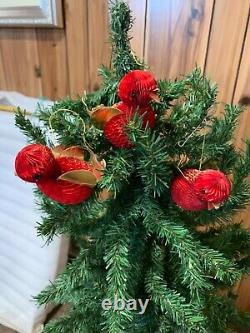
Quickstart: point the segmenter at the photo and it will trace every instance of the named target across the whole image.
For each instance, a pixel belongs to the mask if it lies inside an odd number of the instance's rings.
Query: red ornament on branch
[[[147,125],[149,128],[153,128],[155,124],[155,113],[151,106],[150,105],[141,107],[137,107],[129,106],[122,102],[120,102],[114,106],[123,113],[133,116],[133,115],[136,111],[140,116],[143,116],[143,125],[144,129]]]
[[[116,147],[121,148],[129,148],[133,147],[133,145],[129,140],[128,136],[126,132],[126,126],[129,122],[131,115],[125,113],[114,116],[111,120],[107,122],[104,128],[104,134],[106,138],[110,143]]]
[[[187,169],[180,175],[174,178],[171,184],[170,190],[172,199],[177,205],[185,210],[192,211],[209,210],[215,208],[217,208],[227,200],[230,194],[231,190],[231,185],[229,179],[221,171],[215,170],[210,169],[202,171],[195,169]]]
[[[92,187],[87,185],[77,184],[76,181],[77,178],[79,183],[79,178],[80,177],[76,178],[76,172],[74,178],[70,176],[70,172],[78,170],[85,170],[91,172],[91,166],[86,162],[82,160],[77,159],[70,157],[58,157],[56,161],[58,168],[58,178],[42,179],[36,183],[41,192],[53,200],[58,202],[62,204],[69,205],[79,204],[89,198],[92,193]]]
[[[97,161],[96,157],[93,153],[90,162],[84,161],[84,155],[82,150],[78,147],[72,147],[66,148],[62,146],[58,146],[51,150],[47,147],[42,145],[32,144],[22,149],[17,155],[15,165],[17,175],[24,180],[31,182],[36,183],[41,192],[53,200],[66,205],[74,205],[86,200],[92,193],[92,188],[96,185],[97,180],[101,178],[102,174],[103,165]]]
[[[137,113],[143,117],[143,122],[142,127],[144,128],[147,126],[151,128],[155,126],[155,114],[153,110],[150,106],[139,108],[138,109],[130,106],[127,106],[122,102],[118,104],[117,103],[116,108],[122,112],[122,113],[111,118],[106,124],[104,128],[104,132],[105,136],[115,147],[122,148],[131,148],[133,145],[129,140],[125,127],[129,122],[133,116],[136,111]]]
[[[217,208],[227,200],[230,195],[231,191],[231,184],[229,180],[224,173],[218,170],[209,169],[201,172],[197,177],[194,183],[194,190],[197,195],[203,201],[207,202],[208,208],[209,209]]]
[[[153,110],[150,105],[142,107],[129,106],[122,102],[120,102],[111,107],[108,107],[101,105],[95,108],[90,114],[92,120],[98,128],[103,128],[105,137],[116,147],[121,148],[131,148],[133,145],[129,140],[128,136],[126,132],[126,126],[136,112],[142,117],[143,121],[142,127],[147,127],[153,128],[155,124],[155,114]]]
[[[155,113],[149,103],[153,99],[158,101],[159,99],[156,94],[157,90],[157,83],[151,73],[141,70],[134,70],[126,74],[121,80],[118,87],[118,94],[121,100],[122,101],[112,107],[108,107],[101,105],[96,108],[90,113],[93,123],[98,127],[104,129],[104,135],[115,147],[122,148],[130,148],[134,145],[129,140],[126,130],[126,126],[136,112],[143,118],[143,127],[153,128],[155,124]]]
[[[30,182],[35,182],[42,178],[47,178],[53,176],[56,172],[56,165],[54,157],[50,149],[44,145],[38,144],[30,144],[22,149],[16,156],[15,164],[15,168],[17,176],[18,176],[25,181]]]
[[[151,100],[159,101],[159,97],[157,95],[157,83],[155,79],[151,73],[147,71],[139,70],[134,70],[127,73],[121,80],[118,86],[118,95],[122,102],[123,102],[127,105],[136,107],[137,106],[143,106],[148,105]]]

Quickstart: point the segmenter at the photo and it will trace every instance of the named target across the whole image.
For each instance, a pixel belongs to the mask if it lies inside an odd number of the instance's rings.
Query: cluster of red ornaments
[[[209,169],[201,171],[196,169],[187,169],[181,174],[174,178],[171,184],[170,188],[172,200],[180,207],[185,210],[189,211],[193,211],[210,210],[214,208],[219,208],[228,198],[230,194],[231,190],[231,184],[229,180],[223,172],[217,170]]]
[[[75,172],[77,171],[84,172],[85,179],[89,180],[89,176],[93,175],[94,179],[94,168],[92,164],[83,160],[83,158],[78,156],[79,154],[79,148],[76,147],[68,148],[59,147],[61,148],[54,151],[45,146],[38,144],[30,144],[22,149],[16,156],[15,165],[16,174],[25,181],[35,183],[40,190],[40,191],[53,200],[66,205],[72,205],[77,204],[89,198],[92,193],[92,187],[88,182],[84,183],[84,180],[80,182],[76,181]]]
[[[62,204],[70,205],[77,204],[89,198],[97,181],[102,176],[103,165],[98,162],[96,158],[88,162],[84,160],[84,156],[81,149],[77,147],[72,147],[66,148],[61,146],[51,149],[45,146],[37,144],[31,144],[22,149],[18,154],[15,162],[16,174],[22,179],[29,182],[35,183],[44,194],[54,200]],[[126,131],[126,126],[136,112],[142,117],[143,123],[143,128],[147,127],[153,128],[155,124],[155,114],[150,104],[150,100],[160,100],[156,94],[157,90],[157,83],[152,74],[146,71],[138,70],[134,70],[126,74],[121,80],[118,86],[118,95],[121,101],[110,108],[102,105],[94,109],[91,113],[92,120],[96,125],[104,130],[104,135],[111,144],[119,148],[131,148],[133,145],[130,141]],[[201,171],[196,169],[186,169],[172,180],[170,188],[171,196],[173,202],[183,209],[189,211],[194,211],[209,210],[215,208],[219,208],[229,197],[231,190],[231,184],[226,175],[219,171],[210,169]]]
[[[118,95],[121,101],[110,108],[101,106],[97,108],[93,113],[94,118],[100,123],[101,121],[105,137],[114,146],[120,148],[130,148],[134,145],[130,142],[126,132],[125,127],[136,112],[143,117],[143,127],[149,126],[148,127],[153,128],[155,124],[155,114],[152,108],[149,104],[151,100],[158,100],[158,96],[156,95],[157,89],[157,82],[150,72],[139,70],[134,70],[127,73],[120,81],[118,87]]]
[[[92,120],[104,130],[104,135],[113,146],[120,148],[130,148],[134,145],[130,141],[126,131],[126,126],[135,112],[143,117],[143,127],[148,127],[153,128],[155,124],[155,114],[150,104],[151,100],[160,101],[156,94],[157,90],[157,82],[150,72],[139,70],[135,70],[127,73],[120,81],[118,87],[118,95],[121,101],[117,104],[111,107],[99,106],[92,113]],[[192,211],[211,210],[209,209],[217,208],[227,200],[231,191],[231,185],[229,180],[222,172],[215,170],[206,170],[202,171],[194,169],[187,169],[181,174],[173,179],[171,185],[171,196],[173,201],[184,210]]]

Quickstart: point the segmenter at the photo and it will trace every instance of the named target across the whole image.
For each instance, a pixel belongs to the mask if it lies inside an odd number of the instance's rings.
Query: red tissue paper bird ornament
[[[159,101],[159,97],[157,95],[157,83],[155,79],[151,73],[147,71],[141,70],[134,70],[129,72],[123,77],[119,83],[118,88],[118,95],[121,101],[125,103],[126,105],[135,107],[148,105],[151,100]]]
[[[196,169],[187,169],[181,174],[173,179],[170,189],[171,193],[171,197],[174,202],[180,207],[185,210],[192,211],[210,210],[214,208],[219,208],[228,198],[230,194],[231,190],[231,184],[229,180],[225,174],[220,171],[211,169],[201,171]]]
[[[145,106],[137,109],[133,107],[128,106],[122,102],[115,106],[121,113],[111,118],[106,124],[104,128],[104,135],[115,147],[120,148],[130,148],[134,145],[130,142],[125,128],[136,111],[143,118],[142,127],[144,128],[147,126],[153,128],[155,124],[155,114],[151,106]]]
[[[157,91],[157,82],[151,73],[143,70],[134,70],[127,73],[121,80],[118,86],[118,95],[122,101],[112,107],[108,107],[101,105],[91,111],[90,115],[94,124],[98,127],[104,129],[104,135],[111,144],[118,148],[130,148],[134,145],[129,140],[126,130],[126,126],[136,112],[143,118],[143,122],[142,126],[145,127],[153,128],[155,124],[155,114],[152,108],[148,103],[152,100],[160,101],[156,93]]]
[[[155,124],[155,114],[151,106],[146,106],[139,108],[128,106],[122,102],[121,102],[114,106],[122,113],[111,118],[106,124],[104,128],[104,132],[105,136],[115,147],[122,148],[131,148],[133,145],[129,140],[128,136],[126,132],[125,128],[128,123],[133,116],[134,113],[136,112],[143,117],[143,122],[142,127],[144,128],[147,126],[153,128]]]
[[[46,146],[35,144],[31,144],[22,149],[16,156],[15,164],[16,174],[24,180],[36,183],[41,192],[53,200],[66,205],[72,205],[77,204],[89,198],[92,193],[93,186],[95,186],[97,179],[101,174],[96,171],[94,165],[83,160],[83,155],[81,149],[77,147],[66,148],[62,146],[59,146],[51,150]]]
[[[83,161],[70,157],[60,157],[56,159],[58,171],[58,178],[41,179],[36,183],[41,192],[53,200],[66,205],[72,205],[77,204],[82,202],[89,198],[92,193],[92,189],[90,186],[77,184],[69,181],[60,176],[74,170],[84,170],[91,171],[91,167],[87,162]]]
[[[22,149],[16,156],[15,165],[16,173],[19,177],[25,181],[33,183],[37,181],[42,177],[47,178],[55,174],[56,168],[56,163],[53,155],[51,151],[48,147],[38,144],[30,144]]]
[[[133,147],[133,145],[129,140],[128,136],[125,129],[131,118],[131,116],[126,114],[120,114],[115,116],[110,120],[108,121],[104,128],[104,134],[107,140],[113,145],[118,148],[129,148]]]
[[[147,126],[152,129],[155,125],[155,117],[156,119],[155,113],[151,106],[149,105],[148,105],[141,107],[137,107],[129,106],[122,102],[120,102],[113,106],[115,107],[123,113],[131,116],[131,118],[136,111],[140,116],[143,116],[143,126],[144,128]]]
[[[155,124],[155,113],[150,105],[141,107],[128,106],[122,102],[120,102],[111,107],[108,107],[101,105],[95,108],[91,112],[91,116],[92,120],[96,126],[103,129],[105,137],[116,147],[121,148],[131,148],[133,145],[129,140],[125,127],[129,122],[133,116],[136,111],[142,117],[143,121],[142,127],[144,128],[147,126],[153,128]]]

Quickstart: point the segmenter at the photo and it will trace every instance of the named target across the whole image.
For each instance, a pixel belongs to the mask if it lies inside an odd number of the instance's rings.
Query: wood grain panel
[[[241,61],[239,69],[239,72],[236,84],[235,91],[233,98],[233,103],[238,104],[238,103],[245,104],[247,111],[243,113],[240,119],[238,129],[236,135],[236,142],[237,146],[242,146],[242,139],[250,138],[250,113],[249,115],[250,107],[250,23],[248,19],[248,27]]]
[[[250,1],[248,0],[222,0],[217,0],[215,3],[214,14],[212,24],[210,42],[209,40],[208,54],[206,64],[206,73],[210,76],[212,80],[218,84],[219,90],[218,100],[224,102],[231,102],[232,100],[233,91],[236,78],[238,65],[239,63],[248,16],[249,6]]]
[[[65,34],[63,30],[55,29],[38,29],[36,33],[37,38],[38,48],[40,63],[40,67],[42,83],[42,92],[44,96],[53,100],[61,98],[69,94],[68,70],[67,63],[65,39]]]
[[[89,90],[89,69],[88,34],[88,15],[87,0],[65,0],[65,17],[66,39],[68,62],[69,83],[70,89],[70,93],[72,97],[76,96],[77,94],[82,95],[84,90]]]
[[[39,60],[37,43],[35,29],[0,29],[0,45],[4,66],[6,89],[12,90],[16,90],[22,93],[33,96],[42,96],[42,86],[41,82]]]
[[[213,0],[170,0],[166,1],[156,0],[148,0],[146,37],[146,48],[145,53],[146,57],[146,61],[152,68],[158,78],[174,78],[190,71],[194,68],[196,64],[202,68],[204,67],[208,39],[213,6]]]
[[[91,91],[98,89],[100,84],[101,79],[98,74],[98,69],[102,63],[106,66],[110,66],[111,45],[109,42],[109,33],[108,4],[108,0],[88,0],[88,38],[89,44],[88,48],[89,54],[89,65],[90,85],[89,87]]]
[[[236,132],[236,145],[239,147],[243,147],[243,143],[242,139],[250,138],[250,113],[250,84],[249,86],[250,78],[250,23],[248,18],[247,32],[246,36],[241,60],[236,85],[235,92],[233,98],[233,102],[236,104],[241,103],[246,104],[246,112],[244,112],[240,118],[238,128]],[[238,291],[239,296],[237,302],[238,306],[242,309],[250,311],[250,276],[241,281]],[[245,211],[238,216],[244,221],[244,225],[249,228],[250,226],[249,216],[250,214],[250,207]]]
[[[5,77],[6,77],[5,72],[5,67],[4,60],[2,55],[1,48],[0,49],[0,89],[7,89],[7,85]]]
[[[126,0],[129,5],[132,12],[132,15],[135,19],[134,24],[131,30],[130,36],[132,37],[131,42],[131,46],[134,53],[141,59],[143,59],[144,55],[144,40],[145,36],[146,20],[146,16],[147,0]]]

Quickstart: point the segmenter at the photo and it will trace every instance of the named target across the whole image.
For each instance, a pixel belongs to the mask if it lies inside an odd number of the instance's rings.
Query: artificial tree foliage
[[[131,50],[129,33],[133,20],[127,4],[117,0],[111,7],[111,25],[112,64],[111,69],[103,67],[99,71],[104,80],[99,91],[85,94],[76,99],[66,98],[56,102],[51,108],[39,108],[37,115],[40,121],[40,126],[32,124],[20,109],[16,116],[16,124],[28,137],[29,141],[52,146],[50,134],[57,138],[57,143],[69,146],[90,147],[106,164],[103,176],[94,189],[94,194],[86,201],[78,205],[70,206],[62,205],[53,201],[36,191],[37,200],[42,214],[42,221],[38,226],[38,233],[50,242],[55,235],[66,234],[72,238],[78,249],[77,256],[71,260],[62,274],[36,297],[39,304],[69,304],[69,311],[60,318],[47,324],[43,333],[113,333],[198,332],[219,333],[234,332],[238,326],[250,327],[250,317],[235,307],[236,296],[233,287],[249,270],[250,232],[242,227],[241,221],[233,220],[233,215],[245,207],[250,198],[250,188],[246,179],[250,171],[250,142],[246,142],[244,152],[235,149],[232,138],[242,107],[226,104],[223,116],[217,117],[215,113],[217,88],[197,69],[178,80],[158,80],[160,103],[152,102],[152,106],[157,115],[154,129],[142,128],[142,119],[135,115],[126,126],[127,133],[134,146],[130,149],[114,148],[105,138],[103,131],[93,125],[89,113],[93,108],[101,104],[108,106],[118,102],[117,87],[119,80],[130,70],[147,68],[143,61],[136,58]],[[170,182],[180,170],[185,168],[218,169],[229,175],[232,180],[232,190],[229,199],[217,210],[190,212],[181,209],[172,202],[170,194]],[[114,299],[115,295],[122,299],[151,299],[144,315],[126,309],[117,312],[112,308],[106,312],[102,307],[102,299]],[[110,194],[105,200],[100,200],[99,195],[105,188]]]

